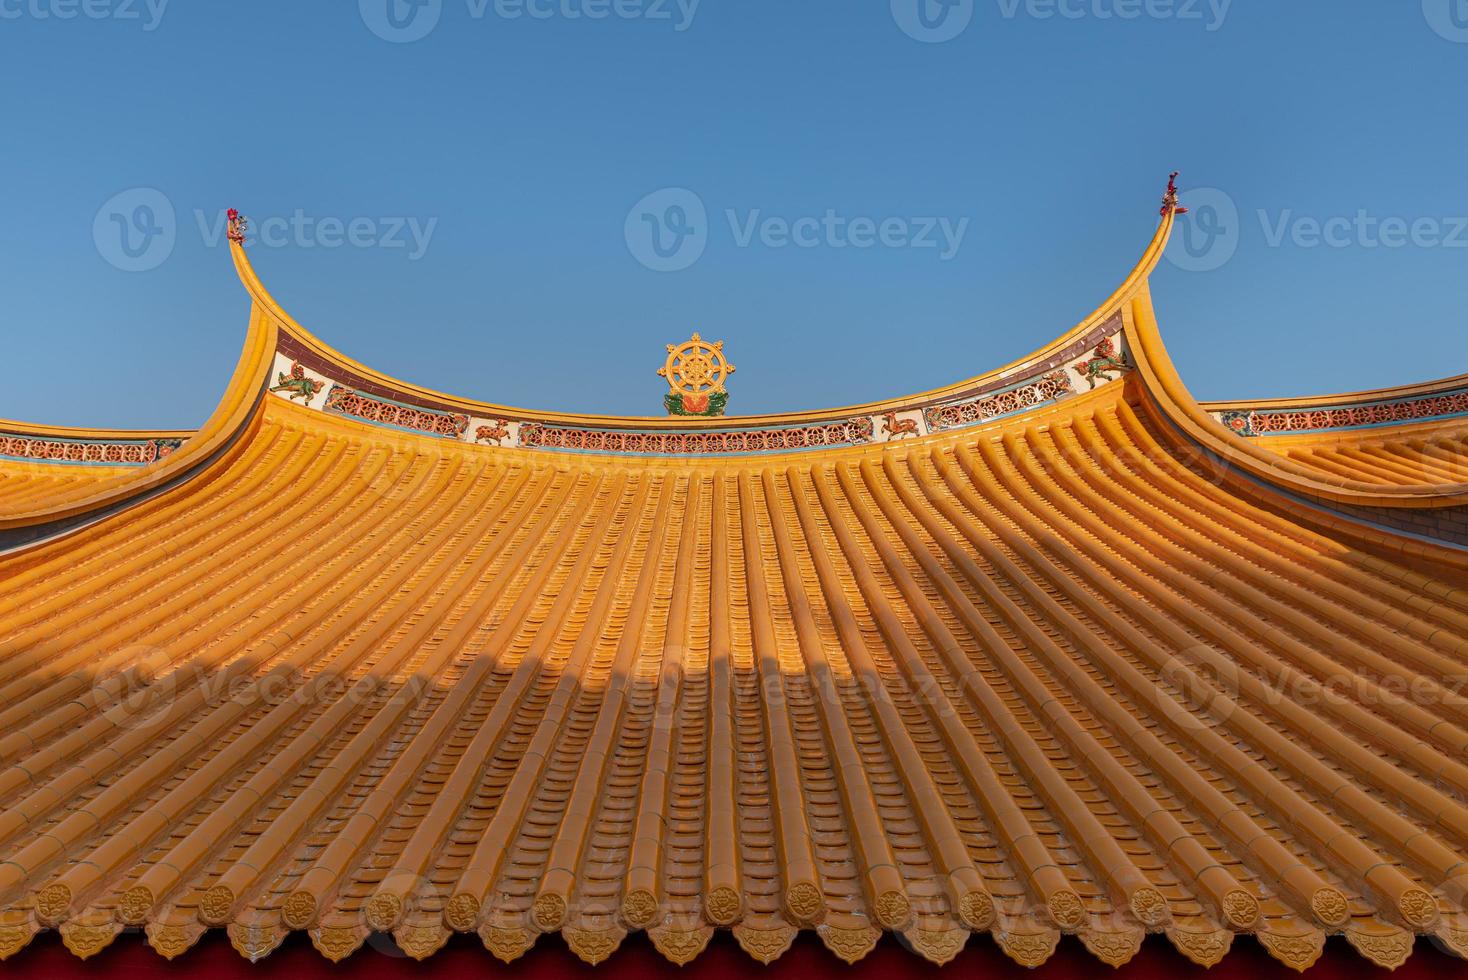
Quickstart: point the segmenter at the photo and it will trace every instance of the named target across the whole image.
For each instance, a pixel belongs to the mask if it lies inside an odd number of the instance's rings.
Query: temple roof
[[[196,434],[0,429],[0,769],[0,959],[51,928],[84,957],[136,926],[170,958],[218,926],[253,960],[301,929],[332,960],[348,956],[376,931],[421,958],[468,930],[506,961],[555,932],[584,960],[602,961],[635,929],[675,962],[688,962],[724,927],[758,960],[777,958],[803,928],[853,962],[889,931],[939,963],[984,931],[1018,962],[1038,965],[1070,934],[1106,963],[1125,963],[1148,933],[1164,933],[1191,960],[1212,965],[1243,935],[1302,968],[1337,934],[1377,964],[1400,964],[1422,934],[1468,955],[1468,702],[1461,692],[1468,641],[1468,523],[1463,520],[1463,380],[1329,399],[1200,406],[1186,391],[1163,350],[1146,283],[1175,220],[1168,209],[1139,266],[1097,311],[1030,358],[938,391],[838,410],[705,420],[590,417],[503,408],[431,392],[374,372],[319,342],[271,300],[239,246],[232,253],[254,306],[241,363],[214,416]]]

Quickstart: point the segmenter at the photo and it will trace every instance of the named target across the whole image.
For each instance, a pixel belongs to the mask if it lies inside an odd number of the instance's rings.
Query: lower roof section
[[[1325,436],[1282,436],[1268,439],[1265,444],[1280,455],[1313,468],[1326,475],[1350,475],[1354,478],[1387,486],[1468,481],[1468,417],[1445,423],[1410,426],[1383,433],[1376,431],[1353,431]]]
[[[427,968],[451,976],[513,977],[517,980],[562,980],[570,974],[586,972],[574,955],[561,944],[541,943],[508,966],[488,961],[476,936],[454,935],[427,966],[408,957],[387,936],[376,936],[343,967],[323,958],[305,935],[292,935],[260,965],[240,957],[223,931],[204,936],[185,956],[171,962],[161,959],[141,941],[118,941],[91,959],[80,961],[54,936],[43,936],[5,964],[6,980],[70,980],[95,977],[99,972],[140,980],[156,977],[207,976],[214,980],[254,980],[264,969],[300,980],[326,980],[346,973],[360,980],[403,980],[422,977]],[[929,962],[912,955],[900,938],[885,936],[855,969],[833,957],[813,933],[799,935],[780,959],[757,970],[762,980],[849,980],[854,975],[880,976],[885,980],[931,980],[934,972]],[[630,934],[613,956],[596,968],[596,980],[686,980],[691,971],[701,980],[742,980],[751,974],[751,960],[731,934],[715,933],[692,970],[666,960],[643,935]],[[1004,980],[1068,980],[1097,973],[1096,961],[1077,938],[1063,937],[1054,955],[1038,969],[1017,965],[987,936],[975,936],[950,963],[944,973]],[[1258,980],[1295,976],[1255,942],[1238,942],[1222,963],[1208,971],[1209,980]],[[1119,975],[1127,980],[1173,980],[1192,971],[1164,936],[1151,936]],[[1360,979],[1370,969],[1346,939],[1333,936],[1310,972],[1310,980]],[[1391,980],[1437,980],[1461,967],[1451,954],[1425,942],[1406,963],[1391,973]]]
[[[56,429],[0,420],[0,513],[19,510],[36,503],[62,497],[81,488],[94,487],[166,459],[182,445],[192,433],[106,433]]]
[[[1152,413],[1140,373],[1006,419],[907,440],[775,457],[611,457],[504,448],[410,433],[269,397],[213,472],[0,565],[0,957],[49,929],[85,957],[137,926],[162,955],[178,956],[215,927],[256,960],[300,930],[328,958],[349,957],[379,933],[421,958],[468,932],[506,961],[557,935],[583,960],[602,961],[637,931],[673,962],[689,962],[723,928],[755,959],[778,959],[803,929],[852,962],[892,931],[929,961],[948,962],[980,931],[1019,964],[1042,964],[1070,934],[1106,964],[1128,962],[1152,932],[1198,963],[1215,963],[1246,935],[1291,967],[1313,963],[1332,934],[1383,966],[1403,963],[1421,935],[1468,953],[1467,591],[1462,575],[1368,553],[1199,468]]]

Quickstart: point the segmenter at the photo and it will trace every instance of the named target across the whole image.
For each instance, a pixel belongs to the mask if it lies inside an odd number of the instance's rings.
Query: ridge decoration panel
[[[1357,429],[1468,416],[1468,387],[1451,391],[1412,397],[1337,406],[1294,410],[1225,410],[1211,413],[1214,418],[1235,434],[1248,437],[1335,430]]]
[[[487,446],[610,456],[739,456],[786,453],[875,444],[926,436],[990,422],[1041,408],[1123,378],[1134,367],[1116,316],[1055,355],[977,385],[965,394],[925,403],[902,403],[867,414],[784,424],[741,424],[737,418],[673,429],[590,419],[581,424],[536,417],[533,413],[489,417],[454,411],[452,406],[431,404],[414,392],[392,389],[351,376],[336,365],[322,363],[289,339],[276,354],[277,383],[269,389],[277,397],[377,426]]]
[[[183,444],[183,439],[104,439],[58,438],[0,432],[0,458],[20,461],[105,466],[144,466],[166,458]]]

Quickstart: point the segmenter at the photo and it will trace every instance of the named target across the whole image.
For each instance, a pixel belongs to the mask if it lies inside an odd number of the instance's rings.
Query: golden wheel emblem
[[[695,332],[690,340],[678,345],[667,344],[668,356],[665,365],[657,373],[668,381],[670,390],[664,403],[670,414],[720,416],[728,399],[724,382],[736,369],[723,354],[723,342],[706,342]]]

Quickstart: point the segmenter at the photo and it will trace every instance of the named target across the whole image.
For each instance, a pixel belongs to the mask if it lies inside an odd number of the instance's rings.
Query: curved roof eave
[[[1175,222],[1175,212],[1167,207],[1139,261],[1108,298],[1075,326],[1030,355],[992,371],[930,391],[853,406],[819,410],[701,420],[599,415],[516,409],[453,396],[391,378],[356,361],[317,338],[286,312],[265,287],[240,242],[232,237],[229,248],[237,273],[254,302],[243,351],[227,389],[209,421],[196,432],[123,433],[13,423],[17,431],[52,437],[183,436],[183,444],[167,458],[138,470],[80,482],[12,513],[0,509],[0,536],[42,540],[88,523],[195,476],[224,454],[262,404],[277,355],[290,356],[282,347],[305,351],[346,374],[400,394],[406,399],[469,414],[573,426],[697,431],[717,427],[780,426],[916,408],[1035,375],[1061,352],[1087,339],[1123,330],[1142,383],[1159,410],[1189,439],[1225,467],[1231,466],[1279,490],[1313,500],[1363,507],[1412,508],[1448,507],[1468,503],[1468,484],[1424,484],[1385,486],[1330,475],[1295,462],[1225,427],[1211,414],[1247,404],[1272,408],[1308,408],[1358,399],[1426,395],[1468,380],[1468,376],[1347,396],[1324,396],[1256,402],[1198,403],[1183,384],[1163,344],[1151,303],[1149,280],[1166,248]]]
[[[1300,496],[1356,507],[1379,508],[1435,508],[1468,505],[1468,483],[1381,485],[1328,474],[1294,461],[1227,428],[1211,413],[1243,406],[1260,407],[1258,402],[1200,403],[1190,393],[1176,369],[1162,339],[1148,288],[1138,289],[1125,319],[1127,339],[1146,387],[1160,409],[1187,438],[1212,455],[1221,465],[1232,467]],[[1461,379],[1446,380],[1362,394],[1364,398],[1425,394],[1448,387]],[[1266,404],[1270,407],[1306,408],[1352,401],[1356,396],[1319,396],[1300,399],[1281,399]],[[1163,222],[1170,233],[1171,218]]]
[[[268,312],[257,307],[252,313],[241,354],[226,389],[210,418],[197,431],[181,433],[184,442],[163,460],[145,467],[92,481],[84,481],[46,497],[44,501],[11,512],[0,510],[0,551],[22,539],[27,543],[49,538],[90,523],[155,492],[160,492],[194,475],[224,454],[253,416],[262,399],[278,339],[278,324]],[[88,429],[72,429],[17,423],[20,432],[57,436],[99,436],[119,438],[119,433]]]
[[[932,390],[850,406],[758,415],[733,415],[710,420],[645,416],[610,416],[518,408],[459,397],[397,379],[366,366],[318,338],[292,317],[267,290],[240,245],[231,245],[242,282],[254,300],[278,324],[282,332],[324,360],[373,383],[441,407],[477,416],[503,417],[582,426],[693,429],[714,426],[782,425],[909,409],[965,394],[985,384],[1026,377],[1047,359],[1115,318],[1145,284],[1162,256],[1171,228],[1171,214],[1163,218],[1139,261],[1113,293],[1087,317],[1044,347],[997,369]]]

